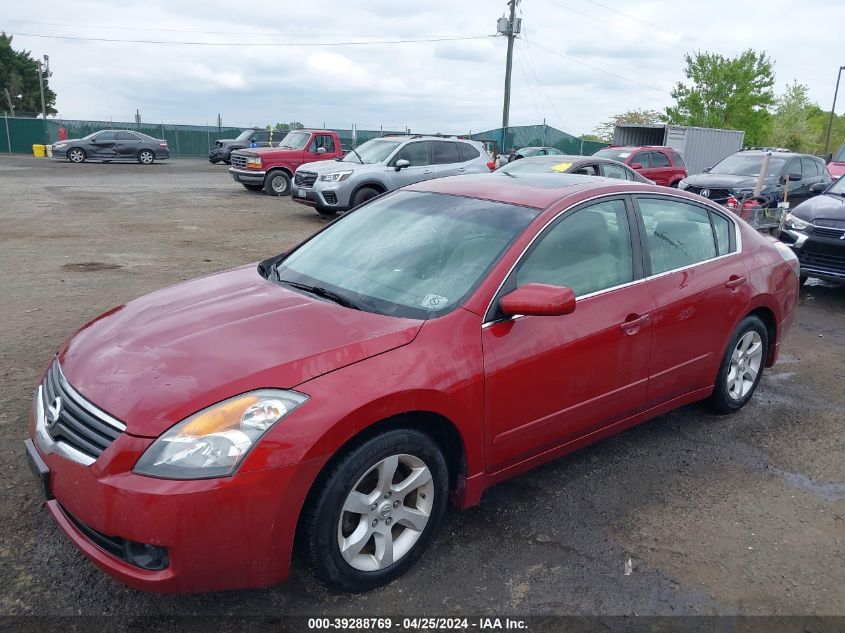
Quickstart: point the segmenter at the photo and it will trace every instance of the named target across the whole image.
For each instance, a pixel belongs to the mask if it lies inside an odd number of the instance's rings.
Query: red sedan
[[[636,183],[557,174],[520,176],[466,176],[423,182],[380,197],[345,215],[284,255],[168,288],[119,306],[83,327],[62,346],[37,387],[27,448],[32,466],[44,485],[48,509],[67,536],[100,568],[131,586],[147,590],[181,592],[264,586],[287,579],[294,541],[317,576],[331,586],[357,592],[384,584],[407,570],[430,542],[450,498],[459,509],[478,504],[486,487],[687,403],[708,398],[720,412],[735,412],[750,400],[765,368],[773,365],[794,316],[799,287],[797,259],[788,248],[760,235],[723,208],[694,195]]]

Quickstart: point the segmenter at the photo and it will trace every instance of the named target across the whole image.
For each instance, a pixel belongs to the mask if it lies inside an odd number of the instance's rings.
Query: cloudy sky
[[[137,107],[144,121],[204,124],[222,115],[224,124],[245,125],[297,120],[312,126],[376,128],[403,128],[432,132],[468,132],[500,126],[506,39],[491,36],[506,8],[504,0],[327,0],[266,2],[205,0],[43,0],[5,4],[0,29],[15,33],[14,46],[49,56],[62,117],[131,120]],[[841,0],[770,0],[766,2],[727,0],[521,0],[518,10],[524,29],[515,49],[511,125],[546,122],[572,134],[586,133],[611,115],[633,108],[661,109],[672,102],[668,91],[682,76],[684,52],[700,49],[733,55],[750,46],[768,52],[776,64],[778,90],[795,78],[809,86],[811,99],[829,108],[838,67],[845,63],[842,41],[845,7]],[[180,42],[170,44],[129,42],[125,40]],[[844,95],[837,110],[845,111]]]

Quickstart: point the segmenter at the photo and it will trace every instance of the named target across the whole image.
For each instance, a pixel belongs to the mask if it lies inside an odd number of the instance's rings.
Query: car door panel
[[[393,189],[423,181],[433,177],[434,170],[430,160],[430,153],[427,141],[416,141],[404,145],[389,162],[387,177],[390,189]],[[409,160],[411,164],[407,167],[402,168],[397,172],[395,168],[395,162],[402,159]]]
[[[700,223],[691,219],[699,211],[707,218],[708,210],[691,203],[663,200],[661,210],[655,211],[652,200],[644,196],[636,198],[645,238],[650,267],[656,274],[648,279],[645,286],[653,304],[653,338],[646,403],[650,407],[698,389],[712,386],[731,331],[750,300],[750,287],[745,281],[745,266],[735,252],[719,256],[720,248],[713,244],[712,253],[706,253],[703,245],[697,252],[692,238],[696,230],[703,241],[708,235],[714,240],[710,221]],[[664,271],[659,251],[661,242],[684,251],[692,259],[702,259],[693,263]],[[673,205],[681,213],[690,215],[672,217]]]
[[[627,246],[608,241],[603,254],[591,254],[587,244],[598,229],[579,221],[574,213],[556,221],[535,242],[503,286],[500,296],[525,283],[569,283],[579,298],[574,313],[562,316],[527,316],[490,322],[481,330],[486,384],[485,408],[488,433],[488,462],[491,470],[497,470],[612,423],[642,410],[647,384],[651,336],[650,319],[651,301],[638,279],[636,248],[629,233],[628,213],[623,198],[607,202],[620,204],[625,226],[616,225],[617,232],[627,240]],[[600,282],[608,256],[614,257],[628,269]],[[557,271],[543,267],[542,260],[551,261],[560,253],[561,265]],[[601,202],[580,208],[576,213],[595,213]],[[567,244],[584,244],[584,251],[569,254]],[[596,292],[588,292],[598,286],[607,286]]]

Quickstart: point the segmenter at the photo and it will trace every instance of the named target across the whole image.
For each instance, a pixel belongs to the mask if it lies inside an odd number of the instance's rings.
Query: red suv
[[[682,157],[673,148],[661,146],[611,146],[595,152],[594,156],[615,160],[623,163],[636,170],[643,176],[661,186],[677,187],[679,182],[688,176],[687,169]]]

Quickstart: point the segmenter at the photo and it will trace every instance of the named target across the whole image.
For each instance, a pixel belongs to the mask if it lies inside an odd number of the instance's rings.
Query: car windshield
[[[832,184],[826,191],[826,193],[836,194],[841,196],[845,196],[845,177],[841,177]]]
[[[609,148],[600,150],[594,153],[593,156],[609,159],[624,163],[627,158],[633,153],[633,150],[626,148],[619,148],[613,149]]]
[[[379,163],[386,159],[400,143],[397,141],[393,141],[381,139],[372,139],[350,151],[342,158],[343,162],[351,162],[367,164]]]
[[[518,154],[524,157],[531,157],[535,155],[540,149],[536,147],[525,147],[517,151]]]
[[[726,158],[711,169],[709,173],[713,174],[747,176],[758,176],[762,167],[764,155],[746,155],[738,154]],[[782,170],[786,160],[785,158],[772,156],[770,159],[766,175],[768,177],[777,176]]]
[[[503,173],[507,174],[516,173],[559,173],[569,171],[573,163],[562,159],[561,155],[552,158],[544,157],[533,157],[515,161],[509,163],[497,170],[496,173]]]
[[[833,159],[834,161],[839,162],[845,162],[845,144],[843,144],[843,145],[836,154]]]
[[[302,149],[306,146],[311,136],[310,132],[289,132],[282,140],[279,145],[281,148],[298,149]]]
[[[253,134],[254,130],[248,129],[239,134],[236,140],[248,140],[251,136]]]
[[[295,250],[278,264],[271,278],[283,285],[287,282],[304,291],[311,287],[319,291],[312,293],[324,296],[331,294],[362,310],[400,317],[426,319],[440,316],[457,307],[481,281],[512,242],[539,213],[539,209],[443,194],[406,191],[398,191],[365,205],[341,218]]]

